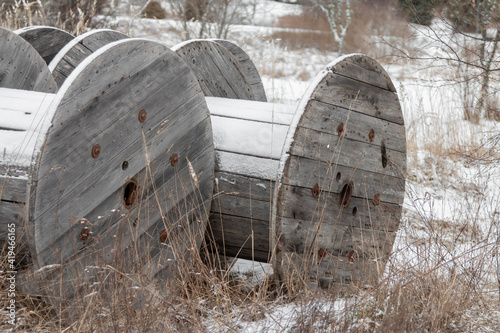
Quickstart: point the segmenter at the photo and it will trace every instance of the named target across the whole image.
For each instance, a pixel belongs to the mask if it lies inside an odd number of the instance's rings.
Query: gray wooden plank
[[[257,200],[270,201],[274,190],[274,181],[264,180],[257,178],[224,172],[215,172],[215,177],[216,181],[215,190],[216,194],[232,193],[244,198],[251,198]],[[215,196],[214,203],[219,199]]]
[[[398,124],[404,124],[404,122],[398,98],[395,93],[339,75],[329,72],[318,86],[312,95],[311,99],[336,106],[359,112]]]
[[[388,90],[392,92],[397,92],[389,76],[380,64],[373,59],[360,54],[353,54],[345,57],[337,64],[328,68],[333,72],[350,78]]]
[[[48,26],[31,26],[19,29],[13,32],[15,33],[30,43],[41,56],[48,65],[57,53],[69,42],[75,37],[67,32],[57,28]]]
[[[5,175],[0,174],[0,199],[7,201],[19,202],[23,202],[23,203],[27,202],[27,182],[28,182],[27,178],[22,178],[3,176]]]
[[[237,61],[232,54],[223,47],[214,42],[206,41],[193,41],[174,47],[176,51],[191,68],[202,85],[202,86],[209,90],[204,90],[205,96],[223,97],[241,99],[254,100],[252,89]]]
[[[101,47],[116,41],[128,38],[128,36],[119,32],[107,29],[96,29],[81,35],[73,39],[66,44],[50,62],[49,67],[55,78],[58,85],[61,86],[65,80],[71,73],[82,61]]]
[[[0,60],[0,87],[43,92],[57,92],[57,86],[53,80],[52,75],[48,75],[50,72],[45,62],[35,49],[29,43],[19,36],[8,30],[0,27],[0,50],[2,50],[2,57]]]
[[[343,166],[348,166],[358,169],[395,177],[402,176],[406,176],[406,153],[394,150],[385,149],[383,155],[381,146],[359,141],[355,141],[350,139],[312,130],[299,127],[295,134],[295,141],[290,153],[295,156],[299,156],[311,159],[315,159],[326,162]],[[384,165],[384,156],[388,164]]]
[[[406,148],[405,129],[404,125],[397,124],[350,110],[315,101],[310,101],[310,108],[315,110],[313,114],[309,113],[305,114],[300,126],[326,133],[338,135],[338,128],[342,125],[343,129],[341,133],[345,138],[380,146],[384,140],[385,146],[389,149],[406,152]],[[372,131],[373,136],[369,136]]]
[[[373,198],[368,198],[352,197],[349,207],[343,208],[340,204],[341,197],[338,193],[322,192],[315,198],[309,188],[303,188],[291,186],[284,186],[283,191],[287,192],[287,201],[281,207],[279,214],[283,217],[309,221],[321,221],[328,224],[350,227],[354,227],[395,232],[398,228],[401,216],[402,207],[400,205],[376,201],[374,204]]]
[[[380,194],[380,201],[397,204],[402,204],[405,192],[405,181],[404,177],[394,177],[355,169],[355,167],[336,166],[325,162],[292,156],[289,160],[289,167],[287,171],[283,176],[282,181],[282,185],[290,185],[313,189],[317,183],[320,190],[335,193],[340,193],[343,186],[348,182],[352,182],[353,186],[353,197],[373,199],[376,194]]]
[[[0,241],[4,241],[7,239],[8,229],[9,224],[16,224],[17,235],[19,238],[20,231],[24,214],[23,215],[24,204],[0,200]]]

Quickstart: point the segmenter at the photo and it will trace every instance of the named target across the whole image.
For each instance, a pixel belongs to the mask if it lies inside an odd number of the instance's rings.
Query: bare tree
[[[338,56],[342,56],[346,36],[351,20],[352,11],[351,7],[350,0],[314,0],[313,2],[315,6],[319,7],[325,14],[329,23],[335,41],[338,45]]]

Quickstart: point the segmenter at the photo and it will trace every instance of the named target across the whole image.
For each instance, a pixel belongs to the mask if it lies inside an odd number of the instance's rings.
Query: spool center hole
[[[353,190],[353,185],[350,181],[349,183],[346,183],[343,187],[340,194],[340,203],[341,207],[346,208],[348,207],[351,201],[352,194]]]
[[[126,184],[123,193],[123,201],[125,208],[129,209],[132,208],[137,201],[138,193],[138,186],[136,181],[134,180],[129,180]]]

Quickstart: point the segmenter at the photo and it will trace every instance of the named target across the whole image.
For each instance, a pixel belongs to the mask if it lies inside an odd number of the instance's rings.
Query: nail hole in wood
[[[124,206],[128,209],[132,208],[135,204],[137,200],[138,194],[138,185],[136,181],[134,180],[129,180],[126,184],[124,188],[123,195],[123,202]]]
[[[357,207],[354,207],[352,211],[352,215],[355,216],[357,215]]]
[[[341,207],[346,208],[348,207],[351,201],[352,194],[353,190],[353,185],[351,182],[347,182],[343,187],[340,194],[340,203]]]
[[[126,170],[127,169],[129,165],[128,161],[124,161],[122,164],[122,170]]]
[[[134,219],[134,220],[132,224],[134,228],[136,228],[138,223],[138,218]]]
[[[341,177],[341,173],[339,172],[337,172],[336,177],[336,181],[340,181]]]
[[[383,168],[386,168],[388,161],[387,153],[386,150],[385,143],[386,142],[382,141],[381,148],[381,154],[382,164]]]

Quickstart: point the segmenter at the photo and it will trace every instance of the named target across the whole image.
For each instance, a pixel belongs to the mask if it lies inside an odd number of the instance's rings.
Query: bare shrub
[[[148,4],[142,13],[143,17],[147,18],[158,19],[165,19],[167,16],[166,12],[158,1],[153,1],[149,3]]]

